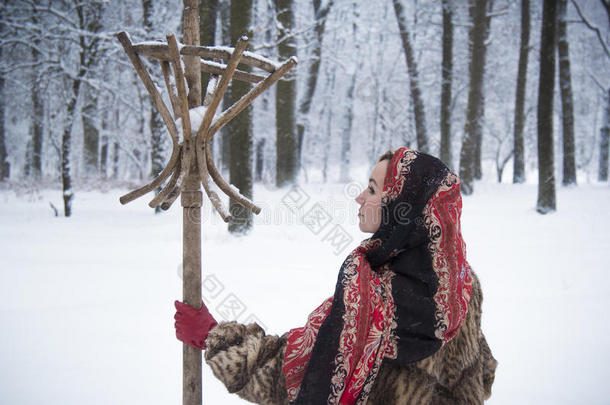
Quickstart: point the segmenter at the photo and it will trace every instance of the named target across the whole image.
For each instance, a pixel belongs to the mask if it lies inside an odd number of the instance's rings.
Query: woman
[[[228,390],[247,400],[261,404],[480,404],[490,396],[496,365],[480,327],[482,297],[479,283],[466,260],[465,246],[460,233],[461,200],[459,179],[437,158],[406,148],[382,155],[371,173],[368,186],[358,197],[360,230],[374,234],[364,241],[347,257],[340,270],[335,293],[311,313],[305,326],[293,329],[280,337],[266,335],[257,324],[243,325],[233,322],[217,324],[204,305],[200,311],[176,300],[176,331],[178,339],[194,347],[205,349],[205,360]]]

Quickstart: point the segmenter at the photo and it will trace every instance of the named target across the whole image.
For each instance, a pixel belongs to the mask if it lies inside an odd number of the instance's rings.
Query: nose
[[[364,202],[364,196],[363,198],[364,191],[362,191],[355,199],[355,200],[358,204],[362,206]]]

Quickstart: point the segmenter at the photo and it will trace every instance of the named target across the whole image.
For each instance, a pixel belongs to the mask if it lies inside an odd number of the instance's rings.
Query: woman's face
[[[390,160],[384,160],[376,164],[370,176],[368,186],[355,200],[360,206],[358,217],[359,217],[359,227],[362,232],[374,233],[380,228],[382,214],[381,205],[381,197],[385,175]]]

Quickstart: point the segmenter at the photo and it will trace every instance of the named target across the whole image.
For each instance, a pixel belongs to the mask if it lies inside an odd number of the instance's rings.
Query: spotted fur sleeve
[[[285,336],[266,335],[262,328],[256,323],[245,325],[234,322],[223,322],[211,330],[206,340],[205,361],[211,368],[214,374],[226,387],[230,393],[235,393],[243,399],[259,404],[271,405],[288,404],[284,375],[282,369],[286,340]]]

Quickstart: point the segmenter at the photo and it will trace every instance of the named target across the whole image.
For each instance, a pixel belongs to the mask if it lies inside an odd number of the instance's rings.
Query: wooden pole
[[[121,197],[120,202],[125,204],[157,188],[172,174],[161,192],[148,204],[152,207],[160,206],[166,211],[180,194],[183,210],[183,301],[196,309],[201,309],[201,228],[202,184],[215,208],[226,222],[230,219],[218,196],[208,185],[208,175],[230,197],[258,215],[260,208],[229,186],[215,168],[210,150],[209,142],[215,133],[298,63],[294,56],[280,64],[261,56],[245,51],[247,38],[241,38],[234,48],[224,47],[199,47],[199,27],[198,0],[183,0],[184,13],[182,46],[173,35],[168,35],[166,44],[132,44],[128,34],[122,31],[117,36],[160,113],[171,137],[173,148],[171,158],[159,176],[146,185]],[[183,344],[183,405],[202,405],[202,351]],[[214,120],[214,115],[226,88],[233,75],[241,74],[236,65],[242,62],[270,72],[267,77],[251,74],[241,76],[244,80],[258,82],[256,86]],[[201,71],[203,62],[201,56],[216,55],[226,60],[226,65],[215,62],[223,71],[214,70],[222,77],[212,77],[207,89],[206,100],[207,111],[198,129],[191,128],[190,110],[201,105],[202,97]],[[169,111],[140,58],[140,54],[160,59],[165,83],[168,89],[173,115]],[[182,119],[183,138],[181,143],[174,118]],[[174,87],[170,81],[171,70],[174,70]]]
[[[186,160],[191,162],[191,167],[185,179],[184,188],[181,195],[181,204],[183,208],[183,298],[184,302],[196,308],[201,308],[201,209],[202,201],[201,182],[196,158]],[[202,405],[202,351],[183,344],[183,405]],[[184,56],[184,75],[188,88],[188,109],[201,105],[201,70],[198,56]],[[199,46],[199,27],[198,0],[183,0],[183,44]],[[184,142],[190,144],[190,148],[184,148],[183,153],[194,157],[194,142]],[[185,139],[192,136],[184,133]]]

